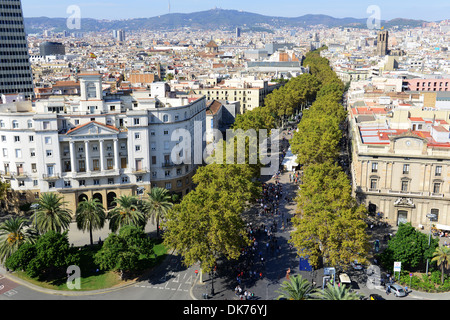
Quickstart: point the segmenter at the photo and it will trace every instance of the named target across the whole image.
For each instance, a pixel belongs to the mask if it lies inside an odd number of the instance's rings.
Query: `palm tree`
[[[167,189],[157,187],[152,189],[148,194],[149,198],[144,205],[144,209],[147,215],[147,218],[151,218],[152,224],[155,224],[156,220],[157,232],[157,238],[159,235],[159,225],[160,219],[164,217],[164,215],[173,207],[172,197]]]
[[[32,217],[36,222],[36,228],[40,233],[44,233],[51,230],[55,231],[59,233],[64,230],[68,229],[72,220],[71,211],[64,208],[66,202],[63,201],[63,197],[58,196],[56,193],[43,193],[39,199],[38,203],[38,207]]]
[[[433,254],[433,257],[431,261],[436,261],[437,265],[441,267],[441,282],[443,285],[444,281],[444,269],[448,269],[450,262],[450,248],[445,246],[441,246],[437,248]]]
[[[145,217],[143,213],[139,210],[138,205],[138,198],[134,196],[123,195],[115,198],[113,202],[117,206],[109,212],[107,217],[110,221],[109,226],[110,230],[115,233],[121,226],[126,225],[133,225],[137,227],[145,226]]]
[[[77,208],[76,213],[75,219],[77,224],[77,229],[84,231],[89,231],[90,237],[90,244],[93,245],[93,230],[99,230],[103,228],[105,223],[106,217],[106,213],[104,208],[101,202],[97,198],[92,198],[92,199],[80,202]]]
[[[334,286],[332,284],[328,283],[326,288],[315,293],[311,295],[313,296],[313,297],[324,300],[358,300],[360,299],[360,295],[354,292],[350,291],[350,288],[347,288],[346,285]]]
[[[282,298],[290,300],[304,300],[308,298],[315,290],[312,285],[308,280],[304,279],[301,275],[297,275],[290,278],[290,282],[285,280],[281,285],[280,290],[275,292],[280,293],[277,299],[282,299]]]
[[[0,236],[3,240],[0,244],[0,262],[2,263],[18,249],[20,245],[28,241],[33,243],[37,236],[36,232],[31,228],[27,228],[29,222],[28,219],[21,217],[14,217],[8,220],[7,220],[0,225]]]

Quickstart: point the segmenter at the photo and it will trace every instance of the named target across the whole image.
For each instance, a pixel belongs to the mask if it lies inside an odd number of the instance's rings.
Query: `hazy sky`
[[[399,17],[403,18],[420,19],[431,21],[450,19],[450,0],[433,0],[429,1],[419,0],[369,0],[305,0],[197,0],[94,0],[90,1],[86,0],[22,0],[24,17],[37,17],[41,16],[54,17],[68,17],[67,8],[72,5],[77,5],[81,10],[81,17],[103,19],[119,19],[152,17],[169,13],[169,2],[170,4],[170,12],[185,13],[208,10],[217,7],[224,9],[231,9],[240,10],[267,15],[287,17],[297,17],[306,14],[324,14],[339,18],[345,17],[364,18],[371,16],[366,9],[373,4],[379,6],[382,20],[388,20]]]

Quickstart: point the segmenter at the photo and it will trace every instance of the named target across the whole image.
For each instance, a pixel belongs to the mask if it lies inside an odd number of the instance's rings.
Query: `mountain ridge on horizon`
[[[132,31],[145,29],[156,30],[165,30],[187,27],[199,29],[232,29],[238,27],[251,29],[256,28],[285,27],[308,27],[322,25],[329,27],[351,27],[366,28],[367,18],[355,18],[351,17],[337,18],[323,14],[307,14],[296,17],[289,17],[269,16],[260,14],[237,10],[215,8],[208,10],[189,13],[169,13],[152,17],[144,18],[112,19],[81,18],[81,32],[98,31],[106,31],[116,29],[120,29]],[[48,29],[52,29],[56,32],[67,30],[66,22],[68,18],[30,17],[24,17],[27,33],[36,33]],[[397,18],[389,20],[382,20],[382,25],[386,27],[392,27],[394,26],[405,27],[405,26],[416,27],[430,21],[402,18]]]

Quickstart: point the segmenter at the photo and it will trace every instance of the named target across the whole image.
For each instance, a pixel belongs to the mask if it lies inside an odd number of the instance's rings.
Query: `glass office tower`
[[[23,93],[25,97],[29,98],[34,96],[32,71],[30,63],[26,35],[24,25],[23,12],[20,0],[0,0],[0,94],[16,94]]]

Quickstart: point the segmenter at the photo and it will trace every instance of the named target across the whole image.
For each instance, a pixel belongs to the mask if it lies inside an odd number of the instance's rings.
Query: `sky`
[[[432,0],[428,1],[420,0],[330,0],[219,0],[96,0],[89,1],[85,0],[22,0],[23,9],[25,17],[69,17],[72,12],[67,12],[69,7],[75,5],[80,9],[82,18],[90,18],[116,20],[121,19],[152,17],[169,13],[169,2],[171,13],[186,13],[209,10],[215,7],[225,9],[241,10],[265,15],[285,17],[296,17],[308,14],[324,14],[339,18],[347,17],[360,18],[369,18],[371,12],[367,12],[370,5],[378,5],[382,21],[397,18],[419,19],[429,21],[438,21],[450,18],[450,0]]]

